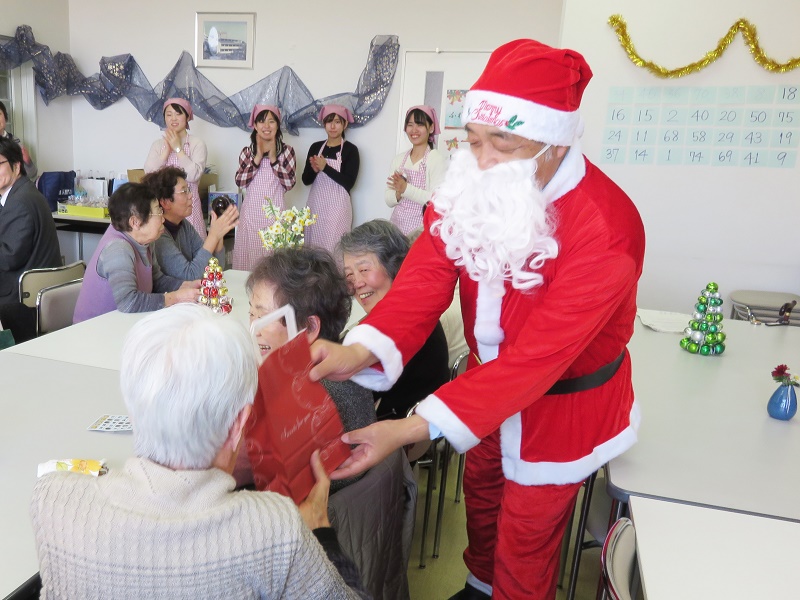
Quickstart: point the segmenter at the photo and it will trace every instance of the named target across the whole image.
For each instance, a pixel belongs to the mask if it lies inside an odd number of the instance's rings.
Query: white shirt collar
[[[0,197],[0,206],[4,207],[6,203],[7,198],[10,192],[13,187],[13,183]]]

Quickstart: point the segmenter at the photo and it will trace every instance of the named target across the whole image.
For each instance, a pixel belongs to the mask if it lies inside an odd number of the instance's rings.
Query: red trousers
[[[555,598],[561,544],[566,527],[574,507],[577,494],[582,484],[526,486],[505,479],[502,470],[500,447],[500,434],[497,430],[468,452],[465,466],[464,485],[467,516],[468,546],[464,553],[464,559],[470,573],[483,582],[493,586],[493,599],[551,600]]]

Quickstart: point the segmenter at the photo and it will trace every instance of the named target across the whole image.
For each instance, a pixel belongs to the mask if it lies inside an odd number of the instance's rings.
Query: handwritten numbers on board
[[[796,163],[797,149],[800,145],[800,84],[753,86],[674,86],[620,87],[610,88],[606,124],[603,134],[602,162],[607,164],[660,165],[702,165],[788,168]]]
[[[776,102],[782,104],[800,104],[800,86],[795,86],[787,85],[785,86],[779,86]]]
[[[797,151],[775,151],[770,154],[769,160],[770,166],[776,168],[794,168],[797,161]]]
[[[729,149],[725,150],[714,151],[712,155],[713,160],[712,164],[716,166],[738,166],[738,150]]]
[[[624,164],[624,149],[619,147],[605,147],[602,149],[601,164]]]

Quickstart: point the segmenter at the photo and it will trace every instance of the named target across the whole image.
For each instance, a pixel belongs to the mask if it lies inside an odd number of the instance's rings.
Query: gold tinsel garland
[[[656,76],[662,78],[678,78],[702,70],[717,60],[732,42],[737,33],[741,33],[756,63],[766,70],[771,72],[784,73],[800,67],[800,58],[792,58],[784,63],[777,62],[766,55],[759,43],[755,26],[746,19],[742,18],[732,25],[725,36],[720,39],[716,48],[706,53],[703,59],[675,69],[669,69],[642,58],[637,52],[627,30],[627,24],[621,15],[612,15],[607,22],[617,34],[619,41],[631,61],[636,65],[646,69]]]

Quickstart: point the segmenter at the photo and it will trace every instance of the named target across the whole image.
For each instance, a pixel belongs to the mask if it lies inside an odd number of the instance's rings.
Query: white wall
[[[36,41],[49,46],[53,54],[59,51],[70,52],[69,26],[69,6],[67,0],[40,0],[36,2],[29,0],[2,0],[2,18],[0,22],[0,35],[13,37],[19,25],[30,25]],[[70,170],[73,164],[72,119],[72,99],[65,97],[55,99],[47,107],[37,93],[35,109],[38,123],[36,140],[22,139],[23,143],[29,148],[40,166],[39,171],[48,170]]]
[[[800,164],[793,169],[761,168],[750,169],[707,166],[632,166],[628,164],[601,166],[631,197],[642,214],[647,236],[646,266],[640,283],[639,304],[651,308],[689,312],[697,294],[710,281],[717,281],[724,296],[737,289],[759,289],[800,293],[800,256],[795,249],[797,236],[797,204]],[[586,125],[583,150],[591,160],[599,163],[602,133],[606,125],[609,86],[718,86],[800,84],[800,69],[784,74],[769,74],[753,61],[740,34],[722,57],[703,71],[676,81],[658,79],[630,62],[607,22],[609,15],[620,13],[627,21],[629,33],[642,57],[673,69],[701,59],[739,18],[746,17],[757,27],[761,45],[769,56],[782,62],[798,54],[796,26],[800,19],[800,6],[780,0],[714,0],[703,2],[688,0],[655,3],[632,0],[566,0],[561,43],[582,52],[593,69],[594,78],[586,90],[582,110]]]
[[[71,51],[80,70],[86,75],[98,72],[100,57],[132,53],[154,86],[171,70],[183,49],[193,53],[195,11],[257,12],[254,70],[202,69],[203,73],[226,94],[232,95],[285,65],[291,66],[316,98],[354,90],[366,60],[370,41],[377,34],[398,34],[402,52],[409,49],[488,50],[517,37],[533,37],[552,44],[558,43],[562,6],[561,1],[545,0],[526,1],[498,0],[492,3],[490,15],[485,3],[474,0],[455,2],[416,0],[398,3],[351,0],[344,4],[346,11],[334,13],[329,2],[310,0],[300,3],[267,3],[250,0],[232,0],[223,4],[206,0],[143,1],[137,4],[91,0],[69,1],[69,35]],[[77,169],[106,171],[141,167],[151,143],[160,134],[156,125],[145,122],[126,99],[103,111],[95,111],[82,98],[75,98],[72,103],[74,165]],[[395,150],[400,80],[399,67],[389,97],[381,113],[366,126],[350,131],[347,138],[359,147],[362,161],[359,178],[353,193],[355,223],[391,214],[382,200],[385,178]],[[195,118],[191,130],[204,139],[209,149],[209,162],[216,165],[222,185],[232,187],[238,154],[247,141],[248,134],[238,129],[219,128]],[[309,145],[324,136],[322,129],[302,129],[299,137],[285,136],[303,162]],[[298,175],[298,186],[288,197],[290,203],[304,204],[307,192]],[[30,4],[47,4],[41,0]]]

